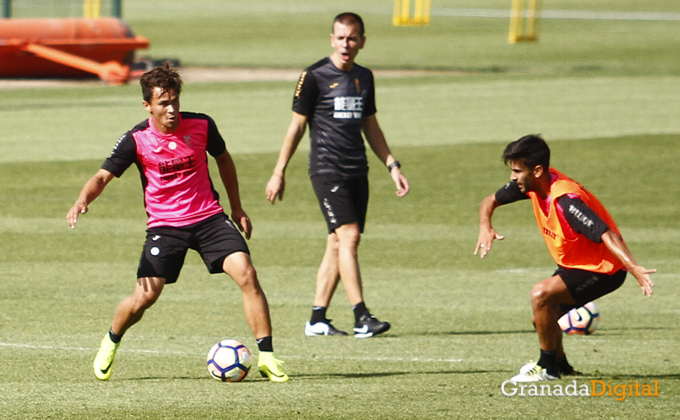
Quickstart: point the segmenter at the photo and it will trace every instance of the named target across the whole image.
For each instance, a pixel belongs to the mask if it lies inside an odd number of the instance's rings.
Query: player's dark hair
[[[171,67],[170,63],[166,61],[161,65],[143,74],[140,80],[140,84],[142,88],[143,100],[150,103],[153,94],[154,88],[158,87],[162,89],[164,92],[172,89],[176,90],[178,94],[181,92],[182,81],[181,77],[176,70]]]
[[[359,26],[359,30],[360,34],[359,34],[362,38],[364,35],[364,24],[362,18],[358,14],[350,12],[345,12],[336,16],[333,22],[331,33],[335,32],[334,31],[334,26],[336,22],[346,25],[353,25],[355,24]]]
[[[539,165],[548,170],[550,162],[550,150],[543,138],[539,135],[527,135],[507,145],[502,157],[503,161],[507,165],[509,161],[518,161],[522,163],[527,167],[531,169]]]

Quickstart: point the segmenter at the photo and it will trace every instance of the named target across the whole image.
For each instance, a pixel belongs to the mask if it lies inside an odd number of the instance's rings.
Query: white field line
[[[21,348],[34,350],[67,351],[75,351],[96,352],[97,348],[80,347],[60,346],[39,345],[15,343],[6,343],[0,342],[0,348]],[[125,349],[125,352],[134,353],[162,354],[189,355],[198,354],[200,353],[176,351],[161,351],[153,350],[131,349]]]
[[[324,361],[340,361],[344,360],[359,361],[392,362],[396,363],[403,362],[426,362],[430,363],[434,362],[447,363],[460,363],[464,361],[463,359],[445,358],[400,357],[387,357],[335,356],[320,356],[286,355],[282,357],[287,360]],[[0,342],[0,348],[20,348],[34,350],[65,351],[90,352],[95,353],[97,349],[84,347],[55,346]],[[122,351],[126,353],[151,354],[189,356],[203,356],[203,352],[179,351],[155,350],[133,349],[126,348]]]

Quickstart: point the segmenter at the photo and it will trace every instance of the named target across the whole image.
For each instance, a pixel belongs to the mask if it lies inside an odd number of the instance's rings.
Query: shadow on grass
[[[610,380],[609,379],[618,381],[623,380],[639,380],[637,379],[652,380],[666,379],[673,380],[680,380],[680,373],[660,374],[646,374],[642,375],[638,374],[604,374],[600,372],[596,371],[590,374],[585,374],[581,377],[587,377]]]
[[[492,335],[515,334],[534,334],[537,332],[533,329],[529,329],[525,330],[497,331],[433,331],[427,332],[399,334],[390,334],[384,337],[396,337],[419,336],[437,336],[452,335],[456,336],[473,335]],[[677,327],[628,327],[624,328],[608,328],[599,330],[600,334],[615,335],[619,335],[623,332],[636,330],[645,331],[656,330],[654,331],[673,330],[677,330]]]
[[[622,332],[631,331],[652,331],[650,330],[658,331],[662,331],[666,330],[668,331],[673,330],[677,330],[679,327],[668,326],[670,327],[652,327],[643,326],[639,327],[632,327],[610,328],[603,328],[598,330],[599,333],[610,335],[623,335]]]
[[[406,371],[384,372],[349,373],[330,373],[308,374],[296,375],[290,379],[293,380],[316,380],[326,378],[330,379],[333,378],[349,379],[358,378],[370,378],[393,377],[397,377],[411,375],[432,375],[455,374],[474,374],[497,373],[507,373],[503,370],[439,370],[437,371]]]
[[[130,382],[139,381],[166,381],[170,380],[187,381],[187,380],[200,381],[206,380],[211,381],[217,381],[206,374],[206,376],[196,377],[198,376],[171,376],[173,377],[165,376],[154,376],[132,377],[116,379],[116,381],[126,381]]]
[[[535,335],[536,331],[532,329],[533,330],[524,330],[502,331],[436,331],[416,333],[404,334],[394,335],[396,334],[390,334],[389,337],[395,337],[418,336],[431,336],[454,335],[491,335],[514,334],[526,334],[531,333]]]
[[[331,373],[303,374],[291,376],[291,381],[304,380],[333,379],[337,378],[344,379],[378,378],[387,377],[397,377],[411,375],[435,375],[458,374],[474,374],[497,373],[507,373],[507,370],[440,370],[436,371],[406,371],[384,372],[348,373]],[[121,381],[161,381],[174,380],[214,381],[216,380],[208,376],[202,377],[178,376],[169,377],[155,376],[147,376],[143,377],[122,378]],[[261,376],[257,371],[253,372],[251,371],[244,382],[263,381],[269,381]]]

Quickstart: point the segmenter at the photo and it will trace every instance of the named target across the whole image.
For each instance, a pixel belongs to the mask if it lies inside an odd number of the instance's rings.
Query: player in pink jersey
[[[274,356],[269,308],[250,258],[249,251],[239,229],[249,238],[252,230],[251,222],[241,206],[237,175],[234,163],[213,120],[206,115],[178,111],[182,79],[167,63],[144,74],[140,80],[144,99],[143,104],[151,117],[126,133],[117,143],[113,151],[96,174],[86,183],[66,218],[71,227],[75,228],[79,216],[87,212],[89,204],[99,196],[114,177],[119,177],[134,163],[140,171],[148,220],[147,235],[137,274],[135,293],[119,302],[109,333],[105,335],[93,364],[95,376],[103,381],[110,378],[115,355],[124,333],[142,318],[144,312],[156,302],[166,284],[174,283],[178,277],[188,249],[197,249],[210,273],[226,272],[241,288],[247,322],[257,340],[259,351],[258,367],[262,375],[275,382],[285,382],[289,379],[282,368],[282,362]],[[208,172],[207,153],[214,157],[231,206],[233,223],[223,211]]]

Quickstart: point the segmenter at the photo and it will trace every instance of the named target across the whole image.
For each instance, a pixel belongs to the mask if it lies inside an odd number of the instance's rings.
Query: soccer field
[[[392,28],[391,2],[329,1],[167,1],[159,13],[157,1],[124,2],[124,16],[136,33],[150,37],[153,57],[179,57],[185,66],[301,68],[330,53],[327,37],[333,15],[346,9],[357,10],[366,19],[368,43],[356,61],[375,69],[428,70],[432,73],[377,78],[378,117],[413,189],[407,197],[398,200],[385,170],[371,155],[371,201],[360,253],[367,305],[393,328],[375,339],[304,337],[303,326],[311,311],[316,271],[325,245],[325,227],[306,174],[306,143],[288,167],[286,198],[272,207],[263,194],[290,118],[294,81],[187,83],[182,96],[182,110],[204,112],[214,117],[238,168],[243,203],[255,226],[249,246],[272,312],[275,348],[292,380],[283,384],[268,383],[254,371],[241,383],[225,384],[209,378],[204,355],[220,338],[239,338],[256,355],[257,346],[245,322],[239,290],[226,275],[208,275],[198,255],[190,254],[177,284],[167,287],[157,304],[125,335],[110,382],[96,381],[91,363],[119,300],[131,293],[146,223],[140,184],[135,168],[110,184],[72,231],[64,219],[85,181],[97,170],[121,133],[146,117],[137,85],[114,87],[92,85],[0,90],[0,285],[0,419],[218,419],[230,417],[282,419],[505,418],[674,418],[680,410],[679,286],[680,179],[680,73],[678,4],[669,0],[646,4],[630,1],[544,2],[547,10],[589,12],[590,18],[544,18],[539,44],[507,45],[507,20],[493,15],[510,7],[508,1],[433,1],[432,25],[422,28]],[[505,237],[484,260],[474,257],[479,202],[506,182],[511,174],[500,158],[504,145],[522,135],[537,132],[545,136],[553,152],[552,164],[592,190],[612,213],[638,262],[658,270],[654,297],[644,298],[632,276],[617,292],[599,299],[600,328],[593,336],[565,336],[565,347],[571,363],[585,375],[558,381],[564,386],[589,387],[595,396],[508,396],[501,385],[523,364],[538,357],[537,337],[531,324],[530,286],[551,275],[555,267],[537,230],[529,203],[517,203],[497,210],[493,225]],[[340,329],[351,329],[353,317],[341,286],[328,314]],[[650,385],[654,396],[635,392]],[[652,11],[660,20],[643,20]]]

